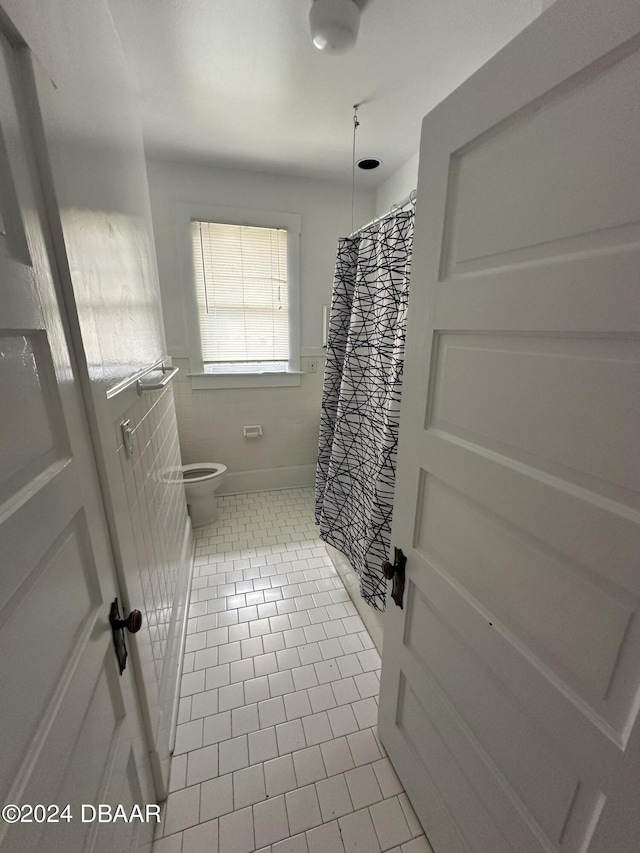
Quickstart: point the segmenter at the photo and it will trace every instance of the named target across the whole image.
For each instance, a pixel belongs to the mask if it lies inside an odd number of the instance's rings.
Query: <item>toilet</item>
[[[216,521],[219,516],[218,502],[215,493],[224,480],[227,470],[226,466],[218,463],[195,463],[182,466],[182,474],[189,514],[193,528],[201,527]]]

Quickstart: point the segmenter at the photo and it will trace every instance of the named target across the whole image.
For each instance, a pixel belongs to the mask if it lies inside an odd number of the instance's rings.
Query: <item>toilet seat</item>
[[[225,473],[227,469],[225,465],[217,463],[194,463],[182,466],[182,477],[185,484],[190,485],[205,482],[213,479]]]

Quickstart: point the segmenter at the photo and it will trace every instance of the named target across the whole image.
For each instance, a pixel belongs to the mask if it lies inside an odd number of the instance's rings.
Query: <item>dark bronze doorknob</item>
[[[121,629],[126,628],[131,633],[137,633],[141,628],[143,619],[142,614],[139,610],[133,609],[125,619],[114,619],[111,624],[114,629]]]
[[[395,561],[393,565],[388,561],[383,562],[382,568],[385,578],[393,581],[391,596],[398,607],[403,608],[403,597],[405,582],[405,567],[407,559],[400,548],[394,548],[394,555]]]
[[[125,628],[131,633],[137,633],[141,628],[143,619],[142,614],[139,610],[133,609],[125,619],[120,618],[118,603],[117,597],[111,604],[109,616],[109,620],[112,630],[114,645],[121,675],[124,671],[128,655],[126,647],[124,630]]]

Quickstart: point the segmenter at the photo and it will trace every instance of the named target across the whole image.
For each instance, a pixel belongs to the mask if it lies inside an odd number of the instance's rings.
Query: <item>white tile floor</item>
[[[197,531],[196,560],[175,751],[171,771],[170,794],[163,813],[162,834],[154,844],[154,853],[427,853],[431,850],[376,733],[380,658],[324,548],[313,523],[313,493],[309,488],[223,497],[221,519],[214,525]]]

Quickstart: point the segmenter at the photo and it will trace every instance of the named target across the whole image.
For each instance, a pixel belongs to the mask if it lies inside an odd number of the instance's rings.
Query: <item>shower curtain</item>
[[[393,214],[349,237],[339,241],[331,309],[320,425],[318,460],[316,475],[316,519],[322,539],[342,551],[359,574],[361,596],[375,609],[384,610],[386,586],[381,564],[389,555],[411,256],[414,213],[412,209]]]

